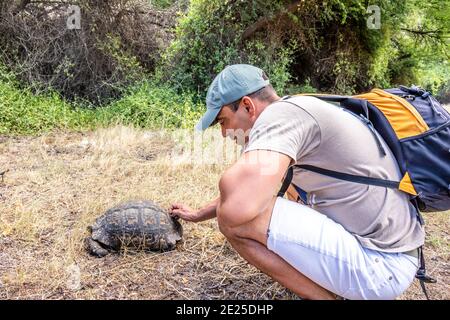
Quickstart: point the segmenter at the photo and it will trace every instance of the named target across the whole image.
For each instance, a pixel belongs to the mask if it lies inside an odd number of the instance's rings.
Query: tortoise
[[[96,221],[92,226],[88,227],[91,233],[90,237],[86,239],[86,246],[90,253],[99,257],[103,257],[111,251],[119,251],[121,248],[126,247],[148,251],[166,251],[173,250],[176,246],[177,242],[182,239],[182,227],[180,223],[173,218],[164,210],[151,201],[133,201],[118,205],[108,210],[101,216]]]

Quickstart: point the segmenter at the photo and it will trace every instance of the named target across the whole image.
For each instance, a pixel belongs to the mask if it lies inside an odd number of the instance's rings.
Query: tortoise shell
[[[93,225],[89,227],[91,233],[91,237],[87,239],[88,250],[93,254],[101,257],[106,255],[110,251],[117,251],[124,247],[140,250],[166,251],[174,249],[178,241],[182,240],[182,227],[180,223],[172,218],[166,211],[150,201],[134,201],[121,204],[108,210],[101,216],[96,221]]]

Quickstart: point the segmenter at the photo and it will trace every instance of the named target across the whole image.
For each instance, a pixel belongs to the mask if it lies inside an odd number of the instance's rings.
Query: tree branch
[[[422,36],[427,36],[437,38],[441,36],[442,35],[442,31],[440,30],[416,30],[405,28],[400,28],[400,30],[405,31],[411,33],[415,35]]]

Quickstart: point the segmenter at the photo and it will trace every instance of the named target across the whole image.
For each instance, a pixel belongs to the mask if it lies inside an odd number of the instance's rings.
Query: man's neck
[[[275,94],[275,95],[262,106],[261,111],[261,112],[270,105],[274,103],[275,102],[279,101],[282,98],[280,97],[279,96]]]

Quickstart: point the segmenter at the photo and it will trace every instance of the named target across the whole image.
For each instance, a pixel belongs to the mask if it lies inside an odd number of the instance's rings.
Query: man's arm
[[[219,205],[219,211],[225,211],[234,213],[226,219],[234,226],[238,226],[249,221],[266,210],[277,193],[280,183],[284,177],[288,167],[292,161],[288,156],[276,152],[265,150],[254,150],[246,153],[231,167],[223,174],[219,184],[219,188],[221,193]]]
[[[203,207],[197,211],[194,210],[188,206],[178,203],[172,204],[169,210],[169,214],[173,217],[182,219],[186,221],[195,222],[199,222],[214,218],[216,217],[216,212],[217,206],[220,201],[220,196],[214,200],[210,202]]]
[[[217,216],[220,230],[239,254],[251,264],[300,296],[309,299],[334,299],[335,295],[320,286],[297,270],[274,252],[267,249],[267,237],[273,209],[276,199],[276,194],[280,181],[283,177],[292,159],[283,154],[265,150],[256,150],[245,153],[238,162],[224,173],[219,183],[221,198],[217,211]]]

